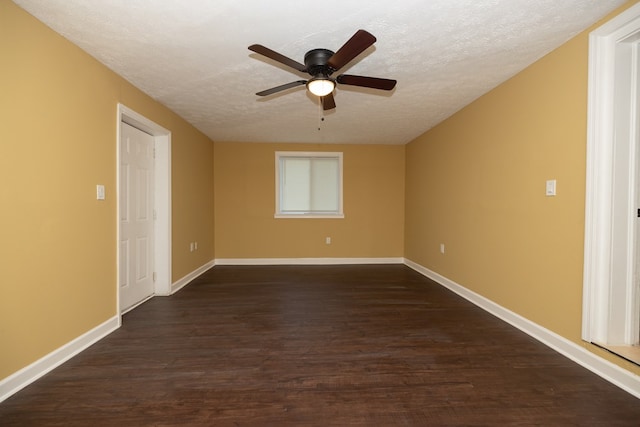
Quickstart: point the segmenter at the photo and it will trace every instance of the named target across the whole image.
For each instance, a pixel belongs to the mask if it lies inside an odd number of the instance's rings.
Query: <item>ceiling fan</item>
[[[312,49],[304,55],[304,65],[268,48],[257,44],[252,45],[247,49],[288,66],[298,71],[310,74],[311,78],[307,80],[299,80],[255,93],[259,96],[265,96],[299,86],[305,85],[310,92],[320,98],[324,110],[329,110],[336,107],[333,93],[336,83],[384,90],[392,90],[396,84],[396,80],[355,75],[343,74],[333,78],[332,74],[339,70],[369,47],[375,43],[376,39],[373,35],[364,30],[358,30],[337,52],[326,49]]]

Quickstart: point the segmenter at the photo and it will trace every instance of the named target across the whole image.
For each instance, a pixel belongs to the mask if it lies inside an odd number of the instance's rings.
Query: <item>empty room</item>
[[[0,142],[0,425],[553,425],[638,425],[640,417],[640,196],[640,3],[636,0],[482,0],[284,2],[60,0],[0,0]]]

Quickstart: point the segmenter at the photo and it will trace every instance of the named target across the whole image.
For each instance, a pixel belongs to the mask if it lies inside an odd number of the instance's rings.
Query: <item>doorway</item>
[[[591,33],[589,49],[589,98],[587,156],[587,175],[584,282],[582,339],[605,348],[634,362],[640,364],[640,269],[640,199],[640,3],[630,8]]]
[[[154,295],[169,295],[171,290],[171,214],[170,171],[171,132],[123,105],[118,103],[117,142],[117,186],[118,192],[117,251],[118,269],[117,292],[118,312],[121,314],[127,312]],[[124,143],[123,135],[127,137],[135,136],[145,140],[138,148],[144,150],[149,147],[148,154],[135,161],[149,162],[148,173],[143,171],[146,166],[140,165],[131,168],[125,165],[132,161],[122,147]],[[132,214],[148,219],[132,226]],[[137,194],[134,200],[135,207],[130,206],[130,196],[132,191]],[[136,168],[140,169],[132,179],[132,172]],[[146,230],[138,230],[146,226]]]

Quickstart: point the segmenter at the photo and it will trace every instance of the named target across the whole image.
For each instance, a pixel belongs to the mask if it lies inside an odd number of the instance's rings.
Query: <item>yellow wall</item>
[[[0,0],[0,336],[0,380],[116,315],[116,122],[118,101],[172,131],[173,277],[174,281],[214,258],[213,231],[213,143],[172,112],[155,102],[82,51],[7,0]],[[105,184],[107,197],[104,202],[95,200],[95,184]],[[199,241],[199,252],[189,253],[187,241]]]
[[[328,257],[348,258],[403,257],[404,188],[404,146],[382,145],[319,145],[297,144],[235,143],[215,142],[215,176],[216,258],[265,258]],[[343,151],[345,219],[275,219],[275,151]],[[332,237],[331,245],[325,244],[325,237]]]
[[[211,143],[205,136],[7,0],[0,1],[0,203],[0,380],[116,315],[116,106],[118,101],[172,131],[172,263],[173,282],[214,258],[382,257],[407,257],[580,344],[584,218],[587,75],[587,33],[574,39],[407,146],[387,146]],[[344,151],[345,219],[274,219],[274,154],[275,150]],[[546,179],[558,180],[558,196],[551,198],[543,196]],[[107,185],[107,201],[95,201],[95,184]],[[189,252],[191,241],[198,241],[199,251]],[[628,369],[639,371],[612,357],[606,356]],[[444,255],[438,252],[441,242],[447,247]],[[332,237],[332,245],[325,245],[326,236]]]
[[[587,108],[588,32],[584,32],[406,146],[406,188],[405,257],[466,287],[580,345],[584,229]],[[545,197],[545,180],[557,179],[557,197]],[[632,370],[639,370],[613,357],[615,362]],[[445,254],[438,251],[441,243],[445,244]]]

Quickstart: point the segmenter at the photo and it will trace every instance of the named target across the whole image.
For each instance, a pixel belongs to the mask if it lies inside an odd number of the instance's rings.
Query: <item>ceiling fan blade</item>
[[[287,57],[264,46],[257,44],[255,44],[248,47],[248,49],[259,54],[288,66],[302,72],[306,72],[306,66],[292,59]]]
[[[331,56],[327,62],[327,64],[335,70],[339,70],[341,68],[369,47],[375,43],[376,39],[372,34],[364,30],[358,30],[342,47]]]
[[[256,95],[261,96],[265,96],[273,94],[288,89],[306,84],[306,80],[300,80],[292,82],[286,84],[275,87],[256,93]]]
[[[395,87],[397,82],[396,80],[372,77],[368,77],[364,76],[343,74],[337,77],[336,81],[341,84],[357,86],[385,90],[391,90]]]
[[[330,110],[336,108],[335,99],[334,101],[333,93],[329,93],[329,94],[323,97],[321,97],[321,101],[323,108],[323,110]]]

